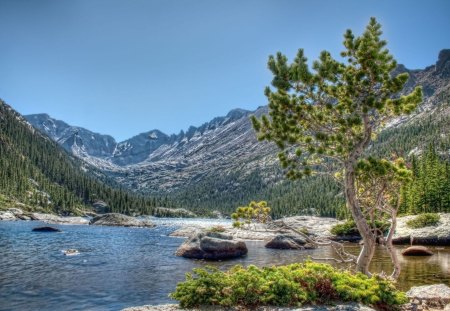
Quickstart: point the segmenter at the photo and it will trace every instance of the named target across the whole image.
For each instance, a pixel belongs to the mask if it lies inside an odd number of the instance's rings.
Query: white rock
[[[12,221],[17,219],[16,218],[14,214],[12,212],[8,211],[0,211],[0,220]]]
[[[47,223],[62,224],[76,224],[85,225],[89,224],[89,220],[88,218],[80,217],[74,216],[76,217],[69,216],[71,217],[64,217],[50,214],[36,213],[32,213],[32,219],[42,221]]]
[[[408,221],[415,218],[417,216],[411,216],[399,217],[397,220],[397,226],[395,234],[393,239],[394,243],[403,241],[403,243],[409,243],[409,238],[412,236],[415,242],[412,244],[426,244],[445,245],[450,243],[450,213],[440,213],[440,220],[437,226],[428,226],[423,228],[413,229],[407,226]]]
[[[431,303],[436,302],[440,303],[444,305],[450,303],[450,287],[444,284],[435,284],[433,285],[428,285],[413,287],[406,293],[407,297],[411,300],[415,300],[431,302]]]

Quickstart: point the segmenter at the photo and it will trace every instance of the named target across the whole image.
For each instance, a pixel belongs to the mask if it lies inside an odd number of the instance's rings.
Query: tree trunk
[[[386,247],[390,255],[392,263],[393,263],[394,267],[393,271],[390,278],[397,279],[400,274],[401,270],[400,262],[399,261],[394,247],[392,242],[393,236],[395,232],[397,223],[397,211],[395,210],[393,211],[392,212],[392,222],[387,236],[386,243]]]
[[[376,239],[364,216],[357,200],[355,180],[355,169],[356,159],[348,162],[345,168],[345,192],[346,204],[351,213],[362,238],[364,243],[360,253],[357,259],[357,271],[370,276],[369,266],[375,251]]]

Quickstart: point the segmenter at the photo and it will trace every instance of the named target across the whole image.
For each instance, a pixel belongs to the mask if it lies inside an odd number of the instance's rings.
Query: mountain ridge
[[[259,116],[268,113],[268,106],[261,106],[253,111],[233,109],[225,116],[215,118],[197,127],[192,126],[178,134],[168,135],[157,130],[141,133],[115,145],[114,151],[107,154],[96,151],[101,156],[94,156],[87,145],[83,147],[72,130],[73,140],[55,139],[72,154],[97,167],[120,184],[134,191],[146,193],[163,193],[179,196],[182,201],[189,196],[190,188],[205,192],[205,197],[198,199],[207,202],[213,197],[217,198],[223,197],[223,191],[229,192],[230,205],[245,203],[246,198],[240,195],[241,192],[263,197],[266,189],[283,183],[282,172],[278,164],[277,147],[269,142],[258,142],[250,121],[249,115]],[[403,92],[408,92],[418,84],[424,88],[424,102],[413,115],[400,118],[388,125],[387,129],[383,131],[371,149],[378,154],[385,154],[387,149],[395,150],[406,156],[416,148],[422,148],[432,140],[441,141],[447,137],[449,128],[445,126],[450,114],[449,105],[440,105],[450,99],[450,48],[441,51],[436,63],[421,70],[410,70],[400,64],[394,73],[407,72],[411,75]],[[435,125],[427,121],[426,126],[418,127],[430,114],[439,113],[439,124]],[[32,116],[26,116],[36,128],[53,134],[42,125],[46,122],[37,125]],[[91,141],[88,133],[78,133],[82,143]],[[191,204],[198,205],[207,204],[191,197]],[[397,143],[400,132],[405,142]],[[414,132],[414,137],[404,138],[409,135],[404,133]],[[218,198],[216,204],[222,204]],[[412,147],[411,142],[417,144]]]

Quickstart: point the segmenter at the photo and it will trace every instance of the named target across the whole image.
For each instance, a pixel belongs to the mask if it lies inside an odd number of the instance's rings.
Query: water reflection
[[[117,310],[128,306],[171,302],[167,296],[192,268],[211,264],[225,270],[236,264],[266,266],[300,262],[310,257],[329,257],[333,255],[332,248],[325,247],[314,250],[299,251],[271,250],[263,247],[263,242],[251,241],[247,243],[249,250],[248,256],[238,259],[218,262],[196,261],[177,257],[173,254],[183,239],[166,236],[178,225],[177,220],[169,220],[159,219],[157,227],[152,229],[86,226],[57,226],[65,232],[61,233],[42,233],[30,232],[33,227],[41,225],[37,222],[0,222],[0,310]],[[440,282],[450,284],[450,248],[431,248],[435,253],[433,257],[407,258],[400,256],[402,267],[399,283],[400,288],[407,289],[412,285],[427,284]],[[376,271],[390,271],[390,257],[381,249],[377,249],[372,269]],[[70,248],[78,249],[81,254],[77,256],[64,256],[61,251]],[[355,254],[360,250],[358,245],[348,245],[348,250]],[[226,220],[219,220],[215,223],[226,223]],[[194,220],[191,225],[202,221]]]

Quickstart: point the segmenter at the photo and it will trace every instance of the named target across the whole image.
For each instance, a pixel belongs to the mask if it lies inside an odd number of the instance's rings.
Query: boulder
[[[300,236],[284,234],[280,234],[271,239],[265,246],[266,248],[279,249],[307,249],[314,248],[312,245],[308,244],[306,240]]]
[[[12,212],[8,211],[0,211],[0,220],[12,221],[17,219],[15,215]]]
[[[69,256],[79,255],[80,254],[78,250],[74,249],[66,249],[68,250],[63,250],[64,255]]]
[[[409,216],[399,217],[397,220],[397,226],[395,234],[393,238],[393,244],[407,244],[430,245],[450,245],[450,213],[440,213],[440,220],[437,226],[428,226],[423,228],[413,229],[408,227],[407,222],[417,216]]]
[[[22,209],[16,208],[10,208],[6,211],[8,211],[12,213],[16,216],[21,215],[24,213]]]
[[[90,222],[91,225],[112,226],[136,227],[153,227],[155,226],[151,221],[143,219],[139,219],[125,215],[116,213],[109,213],[94,217]]]
[[[73,216],[69,216],[65,217],[51,214],[39,213],[32,213],[29,215],[32,220],[37,220],[42,221],[47,223],[60,224],[69,224],[76,225],[85,224],[89,224],[89,219],[84,217]]]
[[[429,256],[433,255],[433,252],[431,250],[424,246],[411,246],[405,249],[401,252],[403,256]]]
[[[343,222],[333,218],[320,217],[312,216],[296,216],[284,218],[271,222],[268,226],[269,229],[278,229],[283,228],[283,222],[289,226],[298,230],[307,230],[308,234],[314,236],[322,238],[329,238],[334,236],[330,231],[333,226],[337,224],[343,223]]]
[[[209,259],[214,260],[234,258],[245,255],[248,251],[245,242],[234,240],[232,236],[215,232],[200,232],[191,237],[180,246],[176,252],[176,256],[181,256],[186,258],[201,259]]]
[[[97,200],[92,204],[93,210],[97,213],[103,213],[107,211],[108,207],[107,203],[103,201],[99,200]]]
[[[46,226],[42,227],[36,227],[32,229],[32,231],[37,232],[63,232],[60,229],[52,227]]]
[[[17,218],[21,220],[25,220],[27,221],[31,220],[31,217],[27,215],[22,214],[20,215],[16,215]]]
[[[173,208],[157,207],[153,209],[152,215],[156,217],[169,217],[178,218],[193,218],[198,216],[194,213],[188,210],[181,208]]]
[[[407,297],[415,304],[420,305],[425,305],[429,307],[435,307],[444,308],[444,306],[450,303],[450,289],[447,285],[441,284],[435,284],[433,285],[428,285],[413,287],[408,291],[406,293]]]

